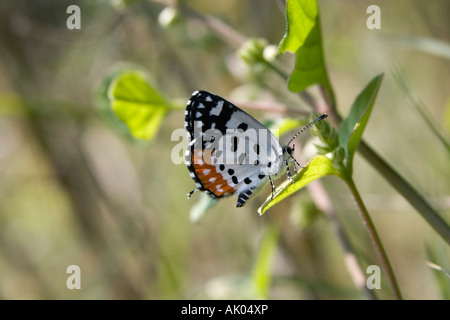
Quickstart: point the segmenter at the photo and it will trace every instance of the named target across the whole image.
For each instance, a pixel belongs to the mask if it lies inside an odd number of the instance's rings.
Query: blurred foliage
[[[162,26],[160,14],[167,8],[158,1],[77,1],[82,13],[81,30],[68,30],[66,8],[73,2],[48,0],[36,1],[0,1],[0,298],[107,299],[251,298],[262,297],[288,299],[363,298],[354,286],[344,265],[344,259],[329,221],[320,215],[305,229],[292,222],[299,199],[309,200],[306,192],[283,201],[262,217],[255,212],[271,188],[242,209],[235,208],[233,199],[222,200],[195,224],[190,221],[189,212],[197,199],[186,200],[186,193],[194,187],[182,159],[174,163],[170,153],[176,144],[170,139],[172,131],[183,127],[183,111],[168,112],[151,145],[147,146],[113,132],[103,119],[118,120],[97,108],[105,95],[107,86],[103,81],[123,62],[130,62],[146,69],[168,101],[185,101],[195,89],[204,89],[234,100],[275,102],[309,111],[297,95],[292,94],[270,71],[255,73],[238,58],[235,49],[200,19],[191,19],[178,11],[170,23]],[[435,121],[448,129],[449,102],[449,60],[431,50],[415,51],[384,40],[390,35],[435,39],[445,43],[450,41],[449,1],[435,0],[432,7],[420,0],[377,1],[382,13],[382,29],[377,31],[365,28],[367,1],[344,1],[322,0],[319,5],[325,57],[340,109],[346,114],[358,92],[374,75],[398,65]],[[448,299],[448,280],[442,272],[429,268],[426,263],[430,260],[448,271],[450,256],[449,249],[403,199],[363,161],[354,161],[354,176],[390,256],[405,299]],[[413,111],[391,75],[387,74],[363,137],[427,197],[447,220],[450,212],[450,170],[448,154],[418,114]],[[188,2],[192,8],[223,21],[246,37],[266,39],[267,43],[278,44],[285,31],[283,4],[279,1],[196,1]],[[323,182],[358,254],[370,265],[377,261],[364,228],[341,182],[332,178],[324,178]],[[81,290],[67,290],[67,266],[78,264],[82,273]],[[317,152],[308,134],[299,139],[305,164]],[[387,283],[382,282],[382,289],[375,293],[381,298],[391,298]],[[293,56],[284,54],[279,61],[293,69],[295,62]],[[282,116],[254,110],[255,117],[275,119]],[[268,232],[272,225],[280,230]]]
[[[138,71],[124,71],[114,78],[108,90],[108,97],[111,102],[110,106],[117,118],[126,123],[132,135],[137,139],[152,140],[158,132],[160,126],[170,107],[163,97],[153,87],[142,73]]]

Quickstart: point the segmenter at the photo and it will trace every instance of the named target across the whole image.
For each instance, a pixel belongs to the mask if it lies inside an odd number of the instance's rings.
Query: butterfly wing
[[[218,198],[238,194],[237,207],[242,206],[262,188],[269,178],[269,174],[280,170],[283,165],[282,157],[283,151],[279,142],[271,132],[259,122],[251,116],[231,103],[220,97],[205,91],[195,91],[187,104],[185,115],[185,127],[189,143],[186,153],[186,164],[193,179],[197,186],[197,190],[205,191],[214,198]]]

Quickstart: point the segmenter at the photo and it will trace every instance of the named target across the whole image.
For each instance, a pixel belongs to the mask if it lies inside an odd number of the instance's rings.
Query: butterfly
[[[229,196],[238,195],[237,207],[241,207],[258,193],[267,182],[271,182],[273,198],[275,187],[273,181],[277,179],[287,171],[288,178],[293,182],[294,181],[290,172],[290,164],[294,161],[294,171],[296,165],[300,166],[292,155],[295,146],[289,146],[296,137],[317,122],[327,117],[327,114],[323,114],[295,134],[286,146],[282,146],[272,132],[250,115],[233,104],[218,96],[206,91],[195,91],[187,102],[185,113],[185,129],[189,144],[185,153],[185,163],[197,187],[188,194],[188,198],[196,191],[204,191],[215,199]]]

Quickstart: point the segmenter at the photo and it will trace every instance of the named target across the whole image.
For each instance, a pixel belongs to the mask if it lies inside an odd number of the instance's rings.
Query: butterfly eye
[[[284,147],[284,152],[290,155],[292,155],[292,153],[294,149],[295,145],[291,146],[293,147],[287,146]]]

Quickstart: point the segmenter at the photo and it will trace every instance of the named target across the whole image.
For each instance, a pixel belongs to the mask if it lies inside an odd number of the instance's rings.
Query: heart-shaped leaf
[[[136,71],[125,71],[117,75],[112,82],[108,90],[108,96],[111,108],[119,119],[126,124],[131,133],[135,138],[145,140],[152,140],[155,136],[159,128],[161,123],[169,109],[169,105],[154,87],[150,83],[146,76],[142,72]]]
[[[296,54],[296,63],[295,68],[290,77],[288,85],[290,90],[294,92],[299,92],[314,84],[321,84],[325,86],[332,96],[332,89],[328,77],[324,60],[319,18],[319,13],[317,0],[288,0],[286,4],[286,32],[279,46],[280,52],[290,51]]]

